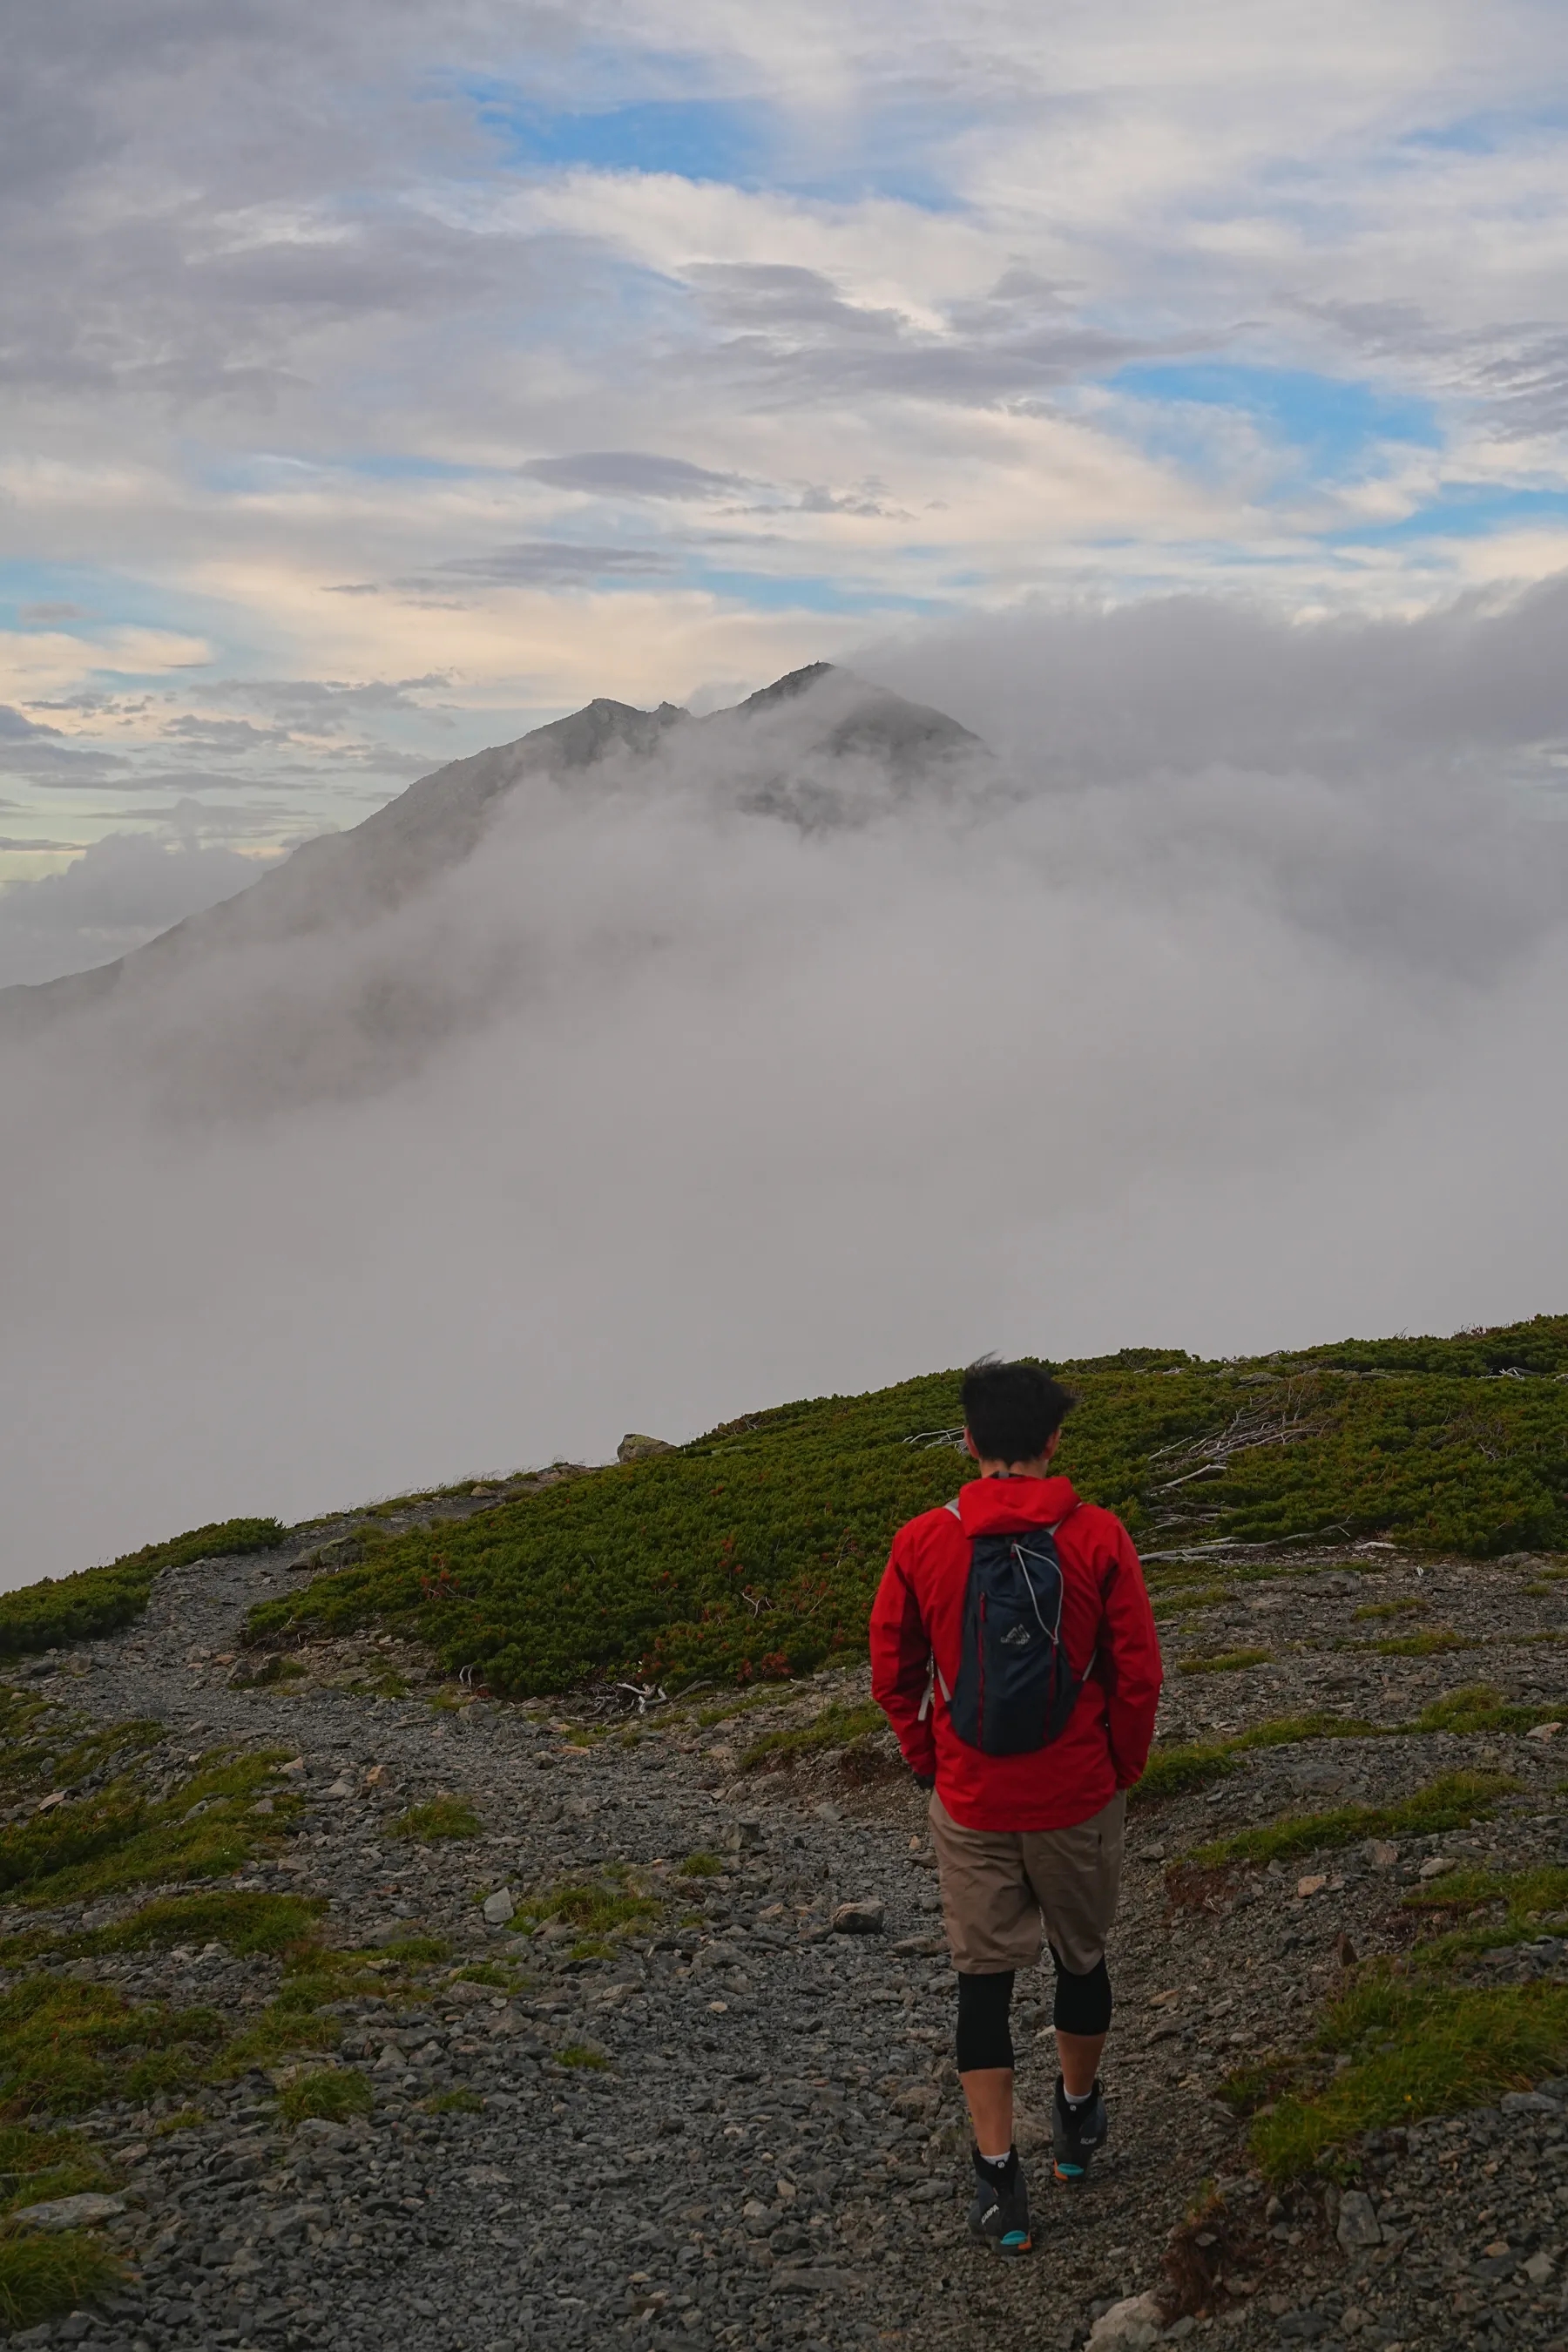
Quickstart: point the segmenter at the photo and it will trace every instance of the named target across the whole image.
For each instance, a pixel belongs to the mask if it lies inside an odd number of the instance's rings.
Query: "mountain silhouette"
[[[985,754],[978,739],[942,713],[907,700],[829,663],[818,662],[789,674],[728,709],[699,717],[667,702],[649,712],[604,697],[555,722],[434,771],[350,830],[314,837],[237,895],[183,920],[121,958],[47,982],[0,989],[0,1034],[20,1035],[58,1017],[100,1004],[130,985],[153,980],[207,954],[360,928],[399,906],[474,853],[510,793],[529,777],[583,778],[616,756],[644,760],[679,737],[719,753],[739,751],[731,797],[737,807],[811,825],[853,820],[853,804],[837,787],[840,769],[872,770],[893,791],[911,791],[952,761]]]

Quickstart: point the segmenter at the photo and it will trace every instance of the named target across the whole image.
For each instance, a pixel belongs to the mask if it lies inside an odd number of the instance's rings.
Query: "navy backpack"
[[[948,1697],[952,1728],[960,1739],[993,1757],[1037,1752],[1055,1741],[1068,1726],[1084,1684],[1073,1675],[1061,1635],[1063,1576],[1055,1539],[1057,1523],[1043,1528],[981,1535],[973,1538],[956,1686]]]

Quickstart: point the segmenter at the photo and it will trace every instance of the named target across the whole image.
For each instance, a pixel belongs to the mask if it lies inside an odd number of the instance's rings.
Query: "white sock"
[[[1012,2152],[1010,2148],[1000,2155],[991,2157],[981,2150],[981,2159],[984,2163],[998,2168],[1005,2168],[1008,2161]]]

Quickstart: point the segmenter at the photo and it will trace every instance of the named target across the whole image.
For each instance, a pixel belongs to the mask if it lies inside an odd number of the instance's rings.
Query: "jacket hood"
[[[974,1478],[963,1486],[958,1496],[960,1524],[967,1537],[994,1532],[1008,1532],[1056,1524],[1077,1507],[1078,1499],[1069,1480],[1063,1476],[1042,1479],[1009,1475]]]

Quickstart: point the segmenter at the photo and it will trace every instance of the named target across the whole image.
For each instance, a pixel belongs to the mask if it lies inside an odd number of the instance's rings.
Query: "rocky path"
[[[1409,1942],[1402,1900],[1430,1864],[1568,1862],[1568,1824],[1552,1738],[1407,1729],[1443,1691],[1479,1681],[1536,1700],[1563,1690],[1562,1605],[1535,1562],[1415,1571],[1394,1559],[1194,1570],[1166,1628],[1173,1666],[1247,1649],[1251,1663],[1172,1675],[1162,1738],[1220,1738],[1267,1717],[1330,1704],[1402,1735],[1304,1740],[1241,1755],[1228,1776],[1136,1812],[1115,1975],[1120,2007],[1107,2071],[1114,2144],[1086,2192],[1055,2192],[1037,2159],[1037,2255],[1018,2265],[985,2260],[965,2240],[967,2142],[951,2057],[952,1994],[919,1796],[865,1747],[804,1748],[793,1770],[740,1769],[750,1738],[865,1695],[853,1677],[820,1677],[775,1708],[704,1724],[697,1705],[606,1732],[570,1715],[469,1702],[405,1652],[366,1640],[313,1653],[294,1682],[231,1688],[243,1612],[290,1574],[287,1552],[166,1573],[142,1623],[16,1681],[102,1719],[156,1716],[175,1756],[235,1741],[282,1749],[307,1802],[285,1842],[237,1883],[322,1895],[330,1941],[385,1955],[392,2000],[363,1991],[332,2005],[339,2064],[362,2070],[374,2092],[368,2116],[284,2126],[275,2099],[287,2065],[206,2095],[175,2129],[172,2098],[87,2118],[128,2182],[111,2232],[136,2256],[140,2281],[110,2312],[81,2312],[17,2340],[139,2347],[382,2347],[403,2338],[463,2352],[585,2347],[1081,2346],[1212,2336],[1242,2345],[1568,2345],[1560,2281],[1568,2232],[1568,2088],[1377,2137],[1343,2196],[1321,2182],[1275,2194],[1250,2171],[1220,2081],[1252,2053],[1302,2045],[1354,1959]],[[1204,1873],[1181,1861],[1192,1846],[1297,1806],[1395,1801],[1458,1765],[1506,1771],[1520,1786],[1485,1818],[1448,1832],[1365,1840],[1319,1858]],[[241,2012],[275,1990],[279,1963],[215,1947],[69,1964],[132,1992]],[[1022,1990],[1017,2031],[1026,2161],[1054,2078],[1047,1979]],[[569,1882],[645,1904],[603,1937],[560,1917],[528,1934],[525,1897]],[[442,1794],[471,1801],[481,1833],[425,1843],[387,1834],[395,1817]],[[1568,1979],[1563,1943],[1537,1933],[1485,1959],[1486,1981]],[[1378,1651],[1413,1621],[1481,1647]],[[1117,2308],[1174,2276],[1189,2310]],[[835,1931],[843,1905],[871,1906],[874,1932]],[[116,1914],[112,1902],[63,1919],[90,1927]]]

